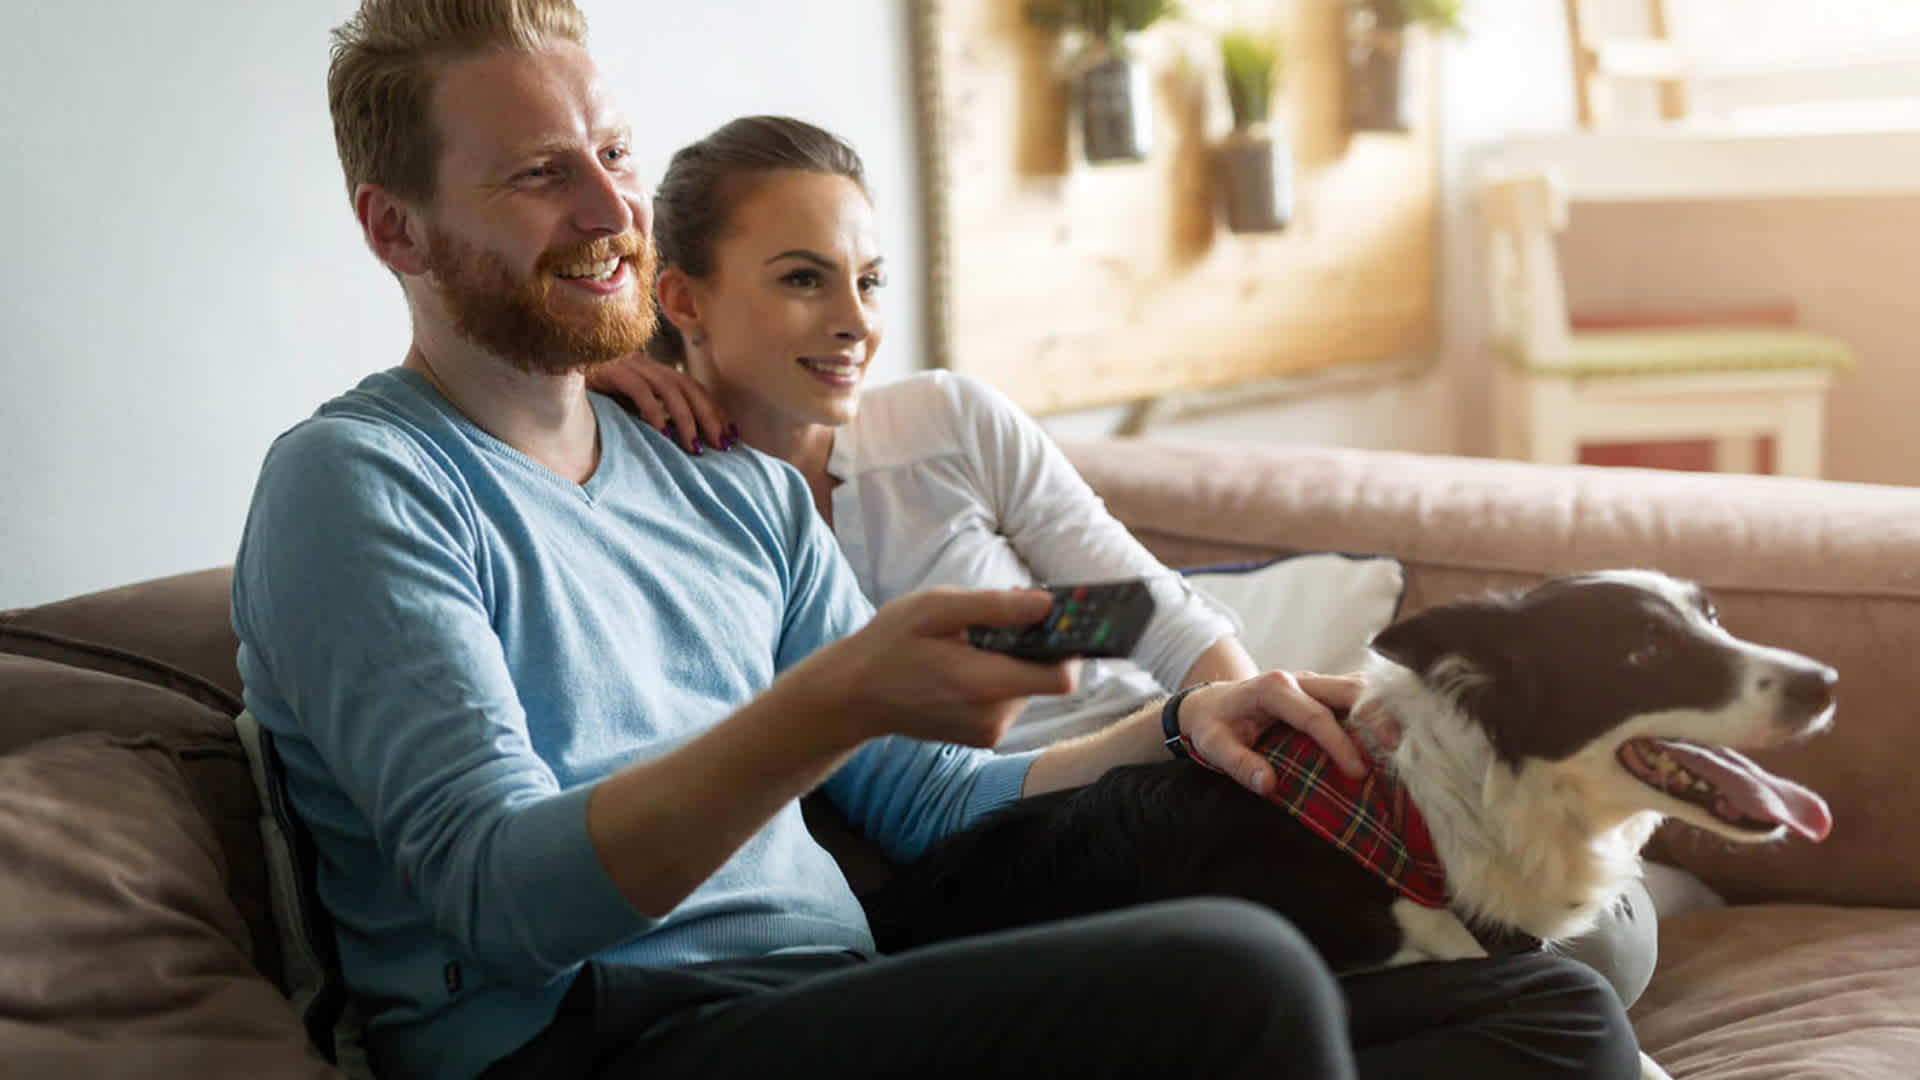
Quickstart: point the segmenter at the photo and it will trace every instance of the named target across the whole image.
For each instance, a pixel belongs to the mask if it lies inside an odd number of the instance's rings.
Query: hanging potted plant
[[[1065,31],[1072,95],[1079,117],[1084,157],[1091,163],[1140,161],[1150,152],[1152,139],[1152,94],[1148,69],[1132,49],[1135,35],[1178,10],[1173,0],[1036,0],[1027,6],[1028,19],[1040,25]]]
[[[1461,33],[1464,0],[1347,0],[1347,51],[1346,82],[1347,115],[1350,128],[1359,131],[1407,132],[1414,109],[1412,81],[1406,75],[1408,31],[1417,27],[1433,33]]]
[[[1292,170],[1290,142],[1284,133],[1269,126],[1269,115],[1282,70],[1282,54],[1278,40],[1243,30],[1229,31],[1220,39],[1220,54],[1233,128],[1218,146],[1216,180],[1223,216],[1229,230],[1238,233],[1276,231],[1288,225],[1292,210]]]

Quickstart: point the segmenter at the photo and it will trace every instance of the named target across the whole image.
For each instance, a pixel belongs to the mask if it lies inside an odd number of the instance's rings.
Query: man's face
[[[560,374],[591,367],[640,350],[653,332],[651,216],[646,194],[632,167],[628,128],[609,103],[584,49],[558,41],[539,53],[489,53],[448,64],[440,76],[433,107],[444,142],[437,194],[427,212],[426,265],[431,280],[456,333],[526,372]]]

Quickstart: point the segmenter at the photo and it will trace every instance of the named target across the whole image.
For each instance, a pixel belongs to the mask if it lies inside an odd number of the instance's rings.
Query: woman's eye
[[[810,269],[798,269],[788,273],[781,278],[783,282],[800,287],[810,288],[818,286],[821,282],[821,276],[818,271]]]
[[[872,292],[884,287],[888,282],[884,275],[875,273],[864,275],[860,278],[860,287],[863,292]]]

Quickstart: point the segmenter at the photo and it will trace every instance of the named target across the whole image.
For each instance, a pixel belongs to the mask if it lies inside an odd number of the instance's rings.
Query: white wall
[[[16,4],[0,42],[0,329],[0,609],[230,561],[258,464],[271,438],[365,374],[398,362],[408,337],[399,290],[358,243],[333,150],[323,91],[329,30],[353,10],[352,0],[202,0],[182,5],[127,0]],[[656,176],[674,148],[742,112],[788,112],[831,126],[865,153],[892,262],[901,269],[919,265],[906,0],[727,0],[690,6],[586,0],[596,53],[635,123],[642,164]],[[881,363],[883,375],[921,366],[919,281],[901,272],[890,300],[893,329]]]

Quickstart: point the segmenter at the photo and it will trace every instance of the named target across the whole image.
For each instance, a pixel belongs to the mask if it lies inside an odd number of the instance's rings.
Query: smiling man
[[[638,348],[652,332],[650,218],[625,126],[584,47],[584,21],[568,0],[368,0],[336,34],[328,85],[337,145],[363,239],[404,288],[413,334],[399,365],[371,376],[277,439],[264,461],[234,569],[233,615],[248,706],[285,768],[286,793],[318,848],[318,885],[376,1062],[388,1077],[761,1077],[795,1070],[843,1076],[982,1076],[1056,1059],[1087,1075],[1270,1076],[1275,1061],[1320,1078],[1354,1073],[1339,988],[1293,929],[1265,910],[1221,901],[1182,901],[882,958],[838,865],[808,834],[796,799],[816,787],[889,852],[904,858],[1017,796],[1165,753],[1157,712],[1039,755],[991,755],[1024,695],[1066,691],[1072,671],[969,648],[966,626],[1034,622],[1049,602],[1034,590],[920,592],[871,612],[792,468],[745,448],[692,457],[585,386],[585,371]],[[1589,1065],[1632,1043],[1603,986],[1546,962],[1530,972],[1566,1025],[1487,997],[1478,1011],[1446,995],[1446,1035],[1506,1062],[1515,1054],[1499,1025],[1552,1033],[1551,1059]],[[1197,691],[1175,718],[1196,747],[1227,763],[1275,719],[1324,730],[1357,689],[1349,679],[1274,676]]]

